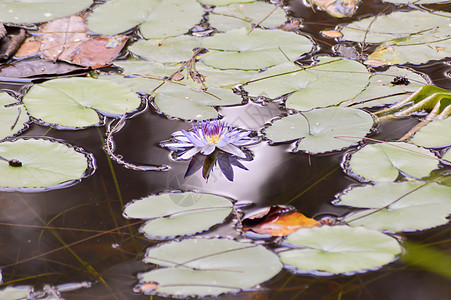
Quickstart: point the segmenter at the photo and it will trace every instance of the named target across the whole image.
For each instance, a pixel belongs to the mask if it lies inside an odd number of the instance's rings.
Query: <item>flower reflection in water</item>
[[[203,167],[202,173],[204,178],[208,179],[210,173],[215,165],[218,164],[221,170],[228,180],[233,181],[233,166],[248,170],[239,160],[243,160],[248,161],[252,160],[252,153],[242,147],[258,143],[261,139],[257,136],[252,136],[253,132],[239,129],[228,125],[227,122],[219,120],[213,120],[211,121],[202,121],[193,126],[192,131],[179,130],[172,134],[173,140],[167,142],[163,142],[161,145],[168,148],[173,151],[175,159],[187,160],[191,159],[190,163],[186,172],[185,177],[193,174]]]

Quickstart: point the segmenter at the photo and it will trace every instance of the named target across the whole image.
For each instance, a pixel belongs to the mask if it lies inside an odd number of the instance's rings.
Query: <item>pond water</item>
[[[133,117],[114,136],[115,150],[125,161],[140,165],[170,165],[168,172],[147,172],[128,169],[112,160],[103,149],[108,125],[75,131],[53,129],[33,123],[21,136],[45,136],[63,140],[70,144],[80,146],[96,158],[96,169],[93,175],[70,187],[42,192],[0,192],[0,238],[2,250],[0,256],[4,284],[9,285],[33,285],[37,290],[46,285],[56,286],[69,283],[92,283],[90,287],[61,293],[65,299],[148,299],[150,297],[133,292],[137,273],[152,269],[152,265],[147,265],[141,262],[145,249],[160,241],[146,239],[138,231],[140,221],[123,219],[123,205],[135,199],[166,191],[185,190],[212,193],[229,197],[243,203],[252,203],[251,209],[273,205],[291,205],[307,216],[331,215],[342,216],[350,210],[330,204],[334,196],[358,181],[345,174],[340,166],[344,152],[315,156],[291,152],[293,145],[288,143],[272,145],[265,141],[249,148],[254,154],[253,161],[243,163],[249,170],[235,169],[234,182],[228,181],[216,167],[207,182],[200,173],[184,178],[188,162],[171,160],[168,150],[159,146],[160,142],[168,139],[174,131],[192,128],[188,122],[168,118],[156,112],[150,104]],[[378,270],[347,276],[319,276],[294,274],[286,270],[254,290],[220,296],[220,299],[444,299],[450,296],[449,280],[435,273],[397,261]],[[396,5],[373,1],[363,1],[353,18],[335,19],[322,12],[313,12],[298,1],[288,1],[292,17],[304,19],[302,31],[308,34],[317,42],[319,49],[315,54],[333,54],[330,47],[337,43],[318,34],[321,29],[333,29],[337,24],[347,23],[360,18],[397,9]],[[279,103],[257,103],[249,101],[242,105],[218,108],[225,120],[239,127],[257,130],[286,111]],[[414,242],[435,245],[443,252],[450,251],[450,228],[446,225],[437,228],[415,233],[400,234]],[[451,90],[449,60],[410,67],[429,76],[435,85]],[[417,123],[415,118],[383,123],[371,137],[383,140],[398,139]],[[201,235],[207,236],[228,235],[235,236],[233,221],[229,221]],[[22,94],[25,82],[3,81],[0,86],[2,90]],[[430,5],[448,12],[451,4]]]

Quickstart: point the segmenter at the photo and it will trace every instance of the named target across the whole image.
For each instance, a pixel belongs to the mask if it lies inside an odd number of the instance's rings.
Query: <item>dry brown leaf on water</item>
[[[264,234],[268,234],[274,236],[285,236],[301,228],[319,226],[320,224],[315,220],[307,217],[301,213],[283,206],[271,206],[271,207],[257,214],[243,220],[243,230],[247,231],[251,230],[257,233]]]
[[[358,0],[311,0],[319,9],[326,11],[330,15],[337,18],[351,17],[355,12],[357,10],[357,6],[360,1]]]
[[[46,23],[41,26],[37,34],[26,41],[16,54],[16,57],[22,57],[31,56],[39,54],[43,58],[55,61],[59,60],[84,66],[96,68],[106,66],[117,56],[127,41],[127,37],[120,35],[109,37],[105,36],[93,37],[88,34],[88,29],[86,25],[86,21],[83,17],[75,15]]]
[[[331,38],[335,38],[343,36],[341,35],[343,34],[337,31],[331,30],[324,30],[319,32],[324,36]]]
[[[7,78],[26,78],[39,76],[60,75],[68,74],[68,73],[88,71],[88,68],[86,67],[74,65],[63,62],[55,62],[48,60],[33,58],[35,59],[30,59],[14,62],[10,64],[7,64],[0,66],[0,77]]]

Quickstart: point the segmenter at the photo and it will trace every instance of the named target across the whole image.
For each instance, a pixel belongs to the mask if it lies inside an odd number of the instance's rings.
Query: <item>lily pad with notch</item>
[[[263,131],[268,139],[275,143],[298,140],[298,143],[295,151],[301,151],[314,154],[340,150],[355,145],[361,141],[361,137],[363,137],[369,133],[374,124],[374,119],[370,114],[362,110],[350,108],[334,107],[317,109],[284,117],[275,121]]]
[[[29,117],[25,109],[22,104],[18,103],[18,101],[6,93],[0,93],[0,140],[4,139],[11,136],[16,135],[28,127]]]
[[[202,43],[202,47],[208,48],[209,52],[203,56],[204,63],[215,68],[222,69],[257,70],[269,67],[283,63],[288,60],[293,61],[297,59],[302,55],[309,52],[313,49],[313,43],[309,38],[295,33],[281,30],[271,30],[255,29],[251,32],[245,28],[239,28],[223,33],[214,34],[216,35],[203,39]]]
[[[295,65],[291,63],[285,63],[271,68],[266,71],[261,73],[249,82],[244,88],[251,97],[264,97],[272,99],[277,98],[283,95],[289,94],[286,104],[287,108],[303,111],[325,106],[337,105],[354,97],[367,87],[370,75],[365,66],[357,61],[327,57],[321,57],[319,61],[316,65],[305,67]]]
[[[354,153],[345,155],[342,165],[346,172],[351,176],[363,181],[373,181],[377,182],[394,181],[401,175],[412,178],[422,178],[428,176],[432,170],[438,168],[439,160],[434,154],[427,150],[412,144],[400,142],[391,142],[389,143],[370,144],[364,146]]]
[[[126,113],[134,112],[139,108],[141,101],[137,94],[133,92],[128,88],[106,80],[98,80],[86,78],[61,78],[47,81],[33,86],[23,99],[24,105],[31,116],[42,121],[46,124],[54,124],[58,127],[70,129],[97,125],[101,122],[99,114],[118,117]]]
[[[342,194],[338,196],[334,204],[339,205],[344,205],[357,208],[362,208],[366,210],[346,215],[343,220],[352,226],[362,226],[371,229],[382,231],[400,232],[401,231],[416,231],[428,229],[448,223],[447,217],[451,214],[451,187],[435,183],[413,182],[385,182],[370,185],[355,187],[347,190]]]
[[[174,192],[157,195],[151,195],[141,199],[128,203],[124,209],[124,216],[128,218],[136,218],[148,220],[139,230],[149,237],[157,237],[164,238],[173,236],[188,235],[204,231],[217,224],[222,223],[227,216],[232,212],[233,204],[230,200],[224,197],[209,194],[189,192]]]
[[[323,227],[303,228],[287,236],[286,242],[296,247],[296,248],[280,252],[280,258],[287,268],[293,268],[300,273],[312,273],[316,275],[333,275],[338,274],[351,275],[360,272],[377,269],[395,260],[398,255],[401,254],[401,247],[397,240],[392,237],[377,231],[368,229],[361,227],[337,226],[321,226]]]
[[[140,31],[145,39],[156,38],[161,38],[182,35],[195,25],[201,21],[204,11],[196,0],[173,0],[169,1],[153,0],[111,0],[95,8],[88,18],[88,26],[90,30],[107,35],[122,33],[140,24]],[[112,23],[111,16],[118,16]]]
[[[146,293],[175,297],[192,297],[215,296],[226,293],[237,292],[244,289],[249,289],[270,279],[281,271],[282,266],[276,254],[268,250],[264,246],[222,238],[204,239],[197,238],[170,242],[156,247],[148,248],[143,262],[157,264],[159,268],[137,275],[142,285],[149,283],[155,283],[155,289]],[[139,285],[135,290],[139,290]]]
[[[57,141],[46,139],[36,139],[28,138],[26,139],[17,139],[0,143],[0,155],[2,159],[0,161],[0,190],[13,191],[37,191],[65,187],[77,182],[90,175],[94,172],[94,160],[92,156],[81,149]]]

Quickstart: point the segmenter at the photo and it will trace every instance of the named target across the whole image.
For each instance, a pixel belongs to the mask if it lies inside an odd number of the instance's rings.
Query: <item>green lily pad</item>
[[[370,229],[379,230],[386,230],[394,232],[424,230],[448,223],[447,217],[451,214],[451,187],[432,183],[425,184],[421,182],[402,182],[400,183],[389,182],[353,188],[338,197],[339,200],[333,204],[369,209],[349,214],[343,220],[352,226],[362,226]]]
[[[124,209],[124,217],[131,218],[136,218],[148,220],[139,230],[149,237],[166,237],[193,234],[206,230],[213,226],[222,222],[232,211],[233,205],[229,199],[219,196],[208,194],[187,192],[183,193],[170,193],[148,196],[144,198],[127,204]]]
[[[423,76],[408,69],[392,66],[387,71],[375,73],[371,75],[368,86],[361,92],[350,100],[347,101],[340,104],[342,106],[351,106],[354,108],[360,108],[381,106],[394,103],[402,100],[408,97],[409,93],[412,93],[416,91],[424,85],[428,84],[428,82]],[[406,85],[402,84],[394,84],[392,83],[396,77],[405,77],[410,83]]]
[[[247,3],[254,2],[257,0],[198,0],[199,2],[204,4],[209,5],[223,6],[236,3]]]
[[[281,261],[289,268],[294,267],[298,271],[302,273],[315,273],[323,275],[343,274],[347,275],[368,270],[376,269],[395,260],[397,255],[401,254],[401,247],[397,241],[393,238],[377,231],[360,227],[336,226],[321,226],[323,227],[303,228],[298,230],[288,236],[286,242],[302,248],[285,251],[279,253]]]
[[[95,32],[107,35],[112,35],[126,31],[140,24],[140,31],[146,39],[155,38],[161,38],[181,35],[185,33],[196,24],[200,22],[204,11],[200,5],[194,0],[172,0],[168,1],[152,0],[111,0],[95,8],[88,18],[88,28]],[[117,16],[112,23],[111,16]]]
[[[69,16],[79,12],[89,7],[94,2],[91,0],[79,0],[75,1],[71,0],[60,0],[56,1],[52,0],[42,0],[38,1],[22,0],[3,0],[0,4],[0,22],[5,22],[21,24],[24,23],[37,23],[49,21],[58,18]]]
[[[419,130],[411,140],[416,145],[425,147],[430,148],[439,148],[449,146],[451,145],[451,135],[449,134],[449,130],[451,127],[451,117],[443,120],[435,120]]]
[[[30,286],[8,286],[0,290],[0,299],[17,300],[30,299],[30,297],[34,289]]]
[[[213,239],[188,239],[167,243],[160,246],[148,248],[143,262],[157,264],[159,268],[137,275],[141,283],[151,282],[155,283],[156,287],[152,294],[175,297],[202,296],[216,296],[224,293],[237,292],[243,289],[249,289],[270,279],[281,271],[282,265],[276,255],[262,246],[249,243],[241,243],[233,240],[217,238]]]
[[[361,110],[349,108],[331,107],[330,108],[316,109],[300,114],[291,115],[275,121],[265,131],[266,137],[273,142],[283,142],[298,139],[299,141],[296,150],[303,151],[314,154],[339,150],[356,144],[362,139],[354,137],[362,137],[368,134],[374,123],[373,117],[369,114]]]
[[[262,2],[253,2],[255,3],[243,4],[235,4],[219,7],[215,7],[209,17],[209,24],[220,31],[228,31],[234,29],[245,27],[249,30],[255,25],[258,24],[263,27],[268,28],[275,28],[282,25],[287,21],[286,14],[282,8],[274,6],[273,4]]]
[[[335,105],[352,98],[366,88],[370,75],[365,66],[356,61],[350,60],[322,57],[320,61],[317,65],[303,69],[290,63],[286,63],[272,68],[260,74],[248,84],[243,87],[253,97],[257,97],[261,96],[273,99],[289,93],[292,93],[286,102],[286,107],[302,111],[309,110],[313,108]]]
[[[451,41],[449,38],[449,25],[451,13],[438,11],[430,12],[416,10],[407,12],[398,11],[385,16],[379,16],[363,19],[352,23],[344,27],[341,31],[343,34],[343,39],[359,42],[374,43],[383,43],[368,58],[368,63],[373,65],[375,61],[379,64],[401,64],[409,62],[415,64],[425,63],[430,60],[439,60],[448,56],[451,51]]]
[[[131,91],[130,89],[109,81],[84,78],[64,78],[51,80],[43,83],[34,85],[24,97],[23,102],[30,115],[38,119],[47,124],[55,124],[61,127],[68,128],[76,128],[96,125],[100,123],[99,113],[105,115],[120,116],[127,112],[127,113],[135,111],[139,108],[141,101],[137,94]]]
[[[433,34],[437,30],[446,32],[450,29],[448,28],[450,13],[437,11],[429,12],[419,10],[407,11],[397,11],[390,14],[362,19],[351,23],[345,26],[341,31],[344,40],[348,40],[358,42],[375,43],[379,43],[396,39],[413,37],[413,36],[425,34]]]
[[[0,93],[0,140],[17,134],[23,130],[27,127],[27,122],[29,121],[29,117],[24,108],[22,104],[16,105],[11,106],[11,104],[17,103],[17,100],[10,96],[6,93]]]
[[[142,57],[148,60],[164,63],[173,63],[190,60],[194,54],[193,50],[201,45],[201,39],[193,36],[182,35],[182,36],[174,37],[163,39],[140,40],[128,48],[133,53]]]
[[[17,140],[0,143],[0,156],[6,160],[0,160],[0,190],[20,190],[24,188],[39,189],[48,189],[56,186],[59,188],[65,183],[75,182],[88,175],[88,159],[91,165],[93,158],[89,155],[73,148],[69,145],[58,142],[45,139],[17,139]]]
[[[217,111],[212,106],[223,106],[240,104],[242,100],[241,96],[233,93],[233,91],[228,89],[214,88],[209,88],[208,91],[203,91],[186,86],[167,82],[156,91],[156,95],[154,101],[158,109],[162,112],[170,116],[188,120],[203,120],[216,118],[219,116]]]
[[[302,55],[312,50],[313,45],[310,39],[304,36],[299,35],[293,32],[289,32],[280,30],[269,30],[255,29],[251,32],[245,28],[240,28],[216,35],[203,39],[202,46],[208,49],[210,52],[203,56],[204,63],[215,68],[224,69],[256,70],[280,64],[289,60],[294,61]]]
[[[358,179],[380,182],[385,181],[395,181],[400,174],[408,177],[421,178],[429,175],[431,171],[437,168],[439,163],[438,159],[429,151],[423,148],[411,144],[400,142],[391,142],[388,144],[383,143],[366,145],[356,152],[346,157],[344,165],[348,173],[352,176],[358,177]]]
[[[145,79],[143,80],[136,80],[136,86],[130,85],[135,92],[153,93],[154,88],[161,84],[161,80],[150,79],[153,78],[158,78],[169,77],[178,71],[182,65],[178,64],[163,64],[145,61],[135,61],[130,60],[126,61],[118,61],[114,64],[124,69],[124,75],[139,75],[143,77],[136,77],[136,79]],[[195,70],[204,76],[204,83],[207,88],[213,87],[224,88],[232,88],[248,81],[258,73],[256,71],[226,70],[215,69],[199,62],[195,64]],[[202,88],[202,85],[192,79],[189,75],[185,68],[181,73],[184,78],[176,82],[193,87]],[[146,85],[146,80],[148,80]]]

